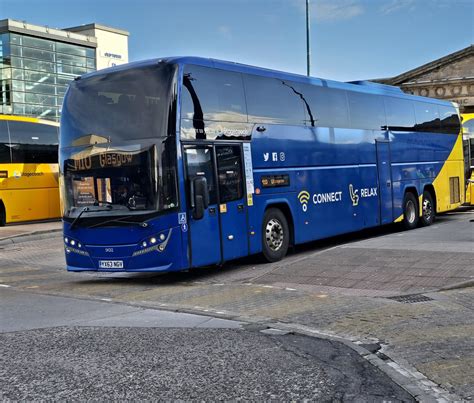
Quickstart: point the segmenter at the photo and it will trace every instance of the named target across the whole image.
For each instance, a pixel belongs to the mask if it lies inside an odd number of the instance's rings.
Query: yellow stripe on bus
[[[59,123],[57,122],[37,118],[22,116],[12,115],[8,115],[0,114],[0,120],[19,121],[23,122],[36,123],[44,124],[59,127]]]

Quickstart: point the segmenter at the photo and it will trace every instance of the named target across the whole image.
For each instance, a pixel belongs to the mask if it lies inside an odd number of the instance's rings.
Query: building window
[[[75,77],[95,70],[95,49],[77,45],[64,43],[13,33],[0,35],[0,112],[17,114],[55,120],[59,120],[59,112],[67,86]]]

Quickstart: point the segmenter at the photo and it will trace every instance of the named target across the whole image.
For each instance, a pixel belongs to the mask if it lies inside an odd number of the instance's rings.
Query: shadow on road
[[[217,282],[221,276],[225,276],[232,272],[256,267],[257,265],[262,268],[274,265],[280,265],[285,264],[285,260],[299,256],[303,256],[308,253],[322,251],[326,249],[354,242],[396,233],[403,232],[404,230],[401,224],[393,224],[385,226],[378,227],[315,241],[295,246],[290,249],[286,258],[281,262],[270,264],[264,262],[260,255],[253,255],[227,262],[222,265],[218,265],[191,269],[186,271],[166,273],[87,273],[91,278],[81,280],[76,283],[80,284],[89,285],[99,283],[117,284],[147,286],[162,286],[179,284],[182,286],[190,286],[196,281]],[[443,216],[439,216],[436,223],[441,223],[447,219]]]

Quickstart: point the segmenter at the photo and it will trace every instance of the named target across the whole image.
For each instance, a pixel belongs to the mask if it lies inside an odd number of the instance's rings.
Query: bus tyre
[[[0,203],[0,227],[5,226],[6,222],[6,212],[4,207],[2,203]]]
[[[417,199],[411,192],[407,192],[404,197],[403,208],[404,219],[403,222],[405,229],[409,230],[416,228],[419,220],[419,210],[418,206]]]
[[[267,262],[275,262],[281,260],[287,253],[289,242],[290,233],[286,217],[282,212],[282,211],[276,208],[270,208],[265,213],[262,228],[262,250],[264,258]]]
[[[432,225],[435,219],[435,206],[431,193],[427,191],[424,191],[423,194],[422,202],[422,206],[421,223],[425,226],[427,226]]]

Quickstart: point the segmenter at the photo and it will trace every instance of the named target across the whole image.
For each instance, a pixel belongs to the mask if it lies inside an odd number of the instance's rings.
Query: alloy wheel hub
[[[265,236],[266,242],[269,248],[274,251],[278,251],[282,247],[283,243],[283,228],[281,224],[277,219],[273,218],[267,224],[265,230]]]

